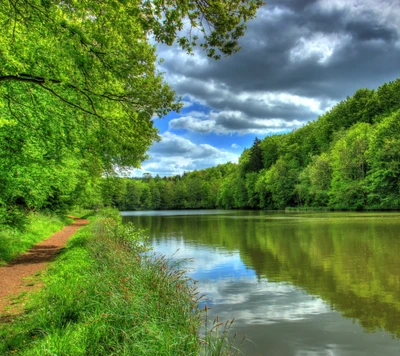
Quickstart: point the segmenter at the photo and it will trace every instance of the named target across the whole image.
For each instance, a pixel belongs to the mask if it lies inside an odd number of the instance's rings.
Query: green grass
[[[204,313],[196,307],[199,299],[194,283],[187,279],[179,264],[174,264],[165,257],[158,257],[149,251],[142,231],[138,231],[131,225],[123,225],[112,217],[98,217],[90,226],[82,228],[69,241],[67,247],[48,272],[45,280],[46,286],[33,300],[26,313],[10,324],[0,326],[0,354],[39,355],[152,355],[218,355],[227,354],[231,348],[227,338],[229,327],[222,334],[223,338],[218,338],[217,331],[219,327],[217,323],[201,337],[199,331],[204,325]]]
[[[95,211],[92,209],[86,209],[79,206],[76,206],[68,211],[69,215],[83,218],[85,219],[95,214]]]
[[[6,225],[0,226],[0,265],[8,262],[20,254],[26,251],[35,244],[49,237],[54,233],[60,230],[64,226],[72,221],[72,220],[56,216],[47,215],[38,213],[30,213],[27,217],[27,223],[22,228],[14,228]]]

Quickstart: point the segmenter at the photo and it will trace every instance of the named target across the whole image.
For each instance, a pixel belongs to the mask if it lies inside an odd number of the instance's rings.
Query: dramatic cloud
[[[257,134],[263,134],[280,132],[284,129],[293,129],[301,126],[302,122],[296,120],[288,121],[280,119],[254,119],[239,111],[225,111],[221,112],[212,112],[208,115],[199,118],[198,113],[190,113],[198,115],[190,115],[171,120],[168,126],[172,129],[183,129],[204,134],[208,133],[227,134],[235,133],[244,134],[252,133]]]
[[[214,106],[218,99],[218,90],[228,91],[233,97],[243,92],[251,94],[260,91],[268,93],[284,92],[307,97],[328,99],[337,101],[349,95],[361,86],[374,87],[399,75],[398,63],[400,58],[398,17],[400,6],[398,1],[327,1],[271,1],[260,10],[257,18],[250,23],[246,36],[241,41],[242,51],[231,57],[216,61],[207,58],[199,50],[195,56],[189,57],[175,48],[160,47],[160,55],[166,58],[163,67],[171,83],[180,95],[191,94],[198,99],[203,100],[214,109],[222,109]],[[224,102],[225,93],[220,99]],[[225,109],[232,109],[226,105]]]
[[[247,32],[240,42],[242,50],[233,56],[216,61],[209,58],[198,47],[191,57],[175,46],[171,47],[159,45],[157,51],[165,60],[158,69],[165,73],[166,80],[184,100],[184,107],[181,114],[170,118],[161,126],[166,142],[165,158],[161,161],[163,144],[157,144],[152,150],[154,170],[158,162],[165,163],[173,154],[181,157],[172,171],[203,167],[207,163],[195,159],[188,143],[174,138],[174,148],[167,133],[190,135],[191,139],[198,135],[196,142],[203,142],[215,148],[220,136],[231,137],[231,142],[226,138],[223,155],[229,160],[229,150],[234,150],[233,143],[243,146],[251,143],[255,135],[259,136],[289,131],[315,119],[338,102],[353,94],[359,88],[376,88],[384,83],[400,77],[400,1],[395,0],[287,0],[270,0],[259,10],[257,18],[249,22]],[[193,152],[206,151],[206,147],[192,144]],[[253,136],[246,142],[238,142],[238,136]]]

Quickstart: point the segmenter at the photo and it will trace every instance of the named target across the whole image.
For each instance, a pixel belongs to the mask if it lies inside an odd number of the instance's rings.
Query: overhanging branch
[[[147,111],[146,105],[141,105],[138,100],[133,98],[128,94],[124,94],[120,95],[107,92],[100,94],[92,91],[86,88],[82,89],[72,84],[64,83],[60,80],[46,78],[22,73],[15,75],[0,75],[0,82],[5,81],[15,81],[36,84],[50,93],[68,105],[88,114],[104,119],[105,118],[97,113],[96,106],[92,98],[93,96],[116,102],[128,104],[135,107],[139,111]],[[64,88],[68,88],[77,92],[84,96],[92,110],[89,110],[69,100],[60,94],[56,90],[45,84],[60,84],[64,86]]]
[[[101,119],[105,119],[103,117],[99,115],[95,112],[92,112],[78,105],[77,105],[66,99],[57,93],[52,89],[48,87],[47,87],[41,83],[40,82],[40,86],[44,89],[48,91],[55,96],[65,103],[73,107],[86,113],[97,117]]]
[[[52,79],[47,79],[43,77],[33,76],[26,74],[21,74],[17,75],[10,75],[0,76],[0,81],[14,81],[31,82],[37,84],[42,84],[47,82],[52,83],[61,83],[61,81],[60,80]]]

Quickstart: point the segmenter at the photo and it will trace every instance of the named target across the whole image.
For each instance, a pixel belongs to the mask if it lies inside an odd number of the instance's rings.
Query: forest
[[[400,79],[381,85],[377,90],[360,89],[314,121],[290,133],[268,136],[261,140],[255,139],[253,145],[241,154],[238,164],[228,163],[202,170],[185,173],[181,176],[163,177],[146,175],[142,178],[124,178],[113,176],[101,179],[101,198],[105,204],[114,206],[121,210],[162,209],[212,209],[216,208],[233,209],[251,209],[322,208],[339,210],[400,209]]]
[[[161,117],[174,110],[179,111],[182,104],[157,68],[156,44],[176,45],[190,54],[197,45],[211,58],[227,57],[240,49],[238,39],[244,35],[247,21],[256,16],[256,10],[264,3],[260,0],[242,0],[231,3],[219,0],[210,2],[200,0],[110,1],[48,1],[36,0],[18,1],[4,0],[0,4],[0,225],[19,226],[29,212],[47,211],[61,215],[76,205],[93,207],[101,204],[99,187],[102,176],[115,174],[115,170],[127,167],[138,167],[147,156],[147,149],[159,138],[152,117]]]

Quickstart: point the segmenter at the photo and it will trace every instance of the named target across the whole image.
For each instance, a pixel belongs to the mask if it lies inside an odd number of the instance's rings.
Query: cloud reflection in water
[[[207,299],[200,302],[200,307],[207,305],[212,308],[214,315],[218,314],[222,320],[234,318],[242,324],[262,324],[266,325],[281,322],[299,321],[313,315],[317,315],[331,312],[330,307],[320,298],[311,296],[299,289],[287,283],[279,282],[270,282],[265,278],[259,279],[253,270],[245,266],[241,259],[239,251],[229,252],[221,248],[189,243],[181,239],[169,239],[167,242],[153,240],[154,251],[169,256],[173,255],[175,259],[192,259],[186,265],[188,269],[188,276],[197,281],[198,289],[201,294],[207,294]]]

